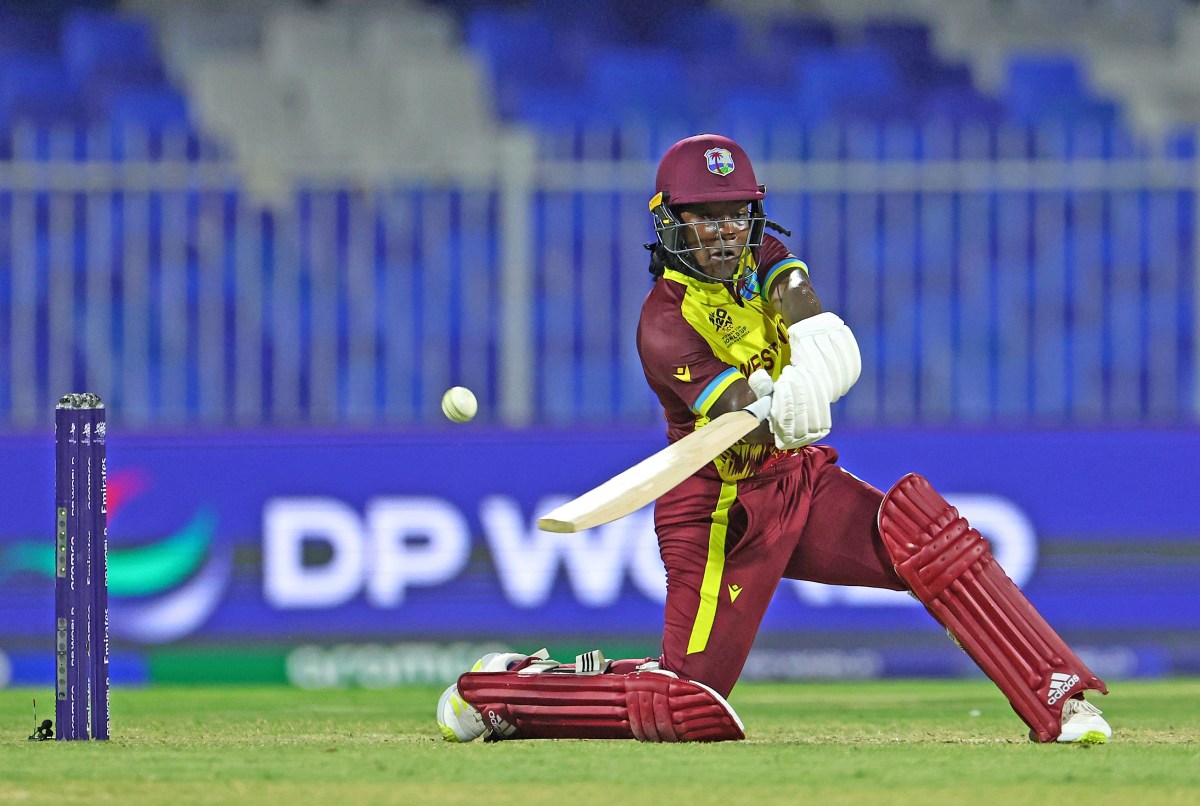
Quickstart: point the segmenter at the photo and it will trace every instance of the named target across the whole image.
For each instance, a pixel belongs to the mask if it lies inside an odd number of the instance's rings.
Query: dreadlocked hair
[[[792,231],[785,228],[776,222],[768,219],[764,222],[767,227],[788,237],[792,237]]]
[[[651,253],[648,271],[654,276],[655,281],[664,274],[666,269],[672,265],[669,263],[670,255],[660,242],[645,243],[643,247]]]

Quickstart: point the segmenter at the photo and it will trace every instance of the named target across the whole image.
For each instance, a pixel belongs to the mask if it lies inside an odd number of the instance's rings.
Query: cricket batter
[[[670,442],[719,417],[771,394],[771,413],[758,429],[655,503],[655,525],[668,583],[661,657],[610,662],[597,650],[562,665],[545,652],[488,654],[444,693],[438,707],[438,724],[450,741],[519,738],[635,738],[647,741],[715,741],[744,738],[743,725],[726,701],[741,672],[764,614],[781,578],[902,590],[915,596],[1004,693],[1037,742],[1104,743],[1112,730],[1082,691],[1107,689],[1054,632],[995,561],[985,540],[919,475],[909,474],[885,494],[839,467],[835,449],[819,443],[831,430],[831,404],[849,391],[859,377],[862,362],[853,332],[835,313],[824,311],[806,266],[766,228],[788,234],[764,216],[765,193],[744,150],[729,138],[706,133],[679,141],[662,157],[649,206],[657,235],[649,267],[656,280],[643,306],[636,341],[648,382],[663,406]]]

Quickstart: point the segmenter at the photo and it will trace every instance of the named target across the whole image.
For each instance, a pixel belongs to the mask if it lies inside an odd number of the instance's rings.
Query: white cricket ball
[[[471,420],[476,414],[478,410],[478,405],[476,397],[470,389],[460,386],[456,386],[447,390],[442,397],[441,408],[446,417],[452,421],[461,423]]]

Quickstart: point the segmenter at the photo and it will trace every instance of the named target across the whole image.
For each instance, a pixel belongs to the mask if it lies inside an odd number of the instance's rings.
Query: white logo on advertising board
[[[408,590],[447,584],[466,571],[472,549],[468,516],[447,500],[425,496],[372,498],[361,513],[345,502],[329,497],[275,498],[266,503],[263,516],[264,595],[269,603],[281,609],[317,609],[338,607],[362,593],[372,606],[383,609],[402,606]],[[480,501],[478,519],[503,596],[514,607],[537,608],[548,602],[559,579],[564,577],[578,603],[601,609],[617,602],[629,585],[650,601],[665,602],[665,577],[649,508],[609,524],[577,534],[543,533],[515,498],[493,494]],[[989,541],[999,563],[1019,586],[1029,579],[1036,563],[1036,534],[1026,515],[1011,501],[992,495],[950,495],[946,497]],[[903,592],[792,581],[786,588],[808,606],[921,606]],[[540,500],[532,511],[545,512],[566,501],[566,496]],[[306,546],[321,545],[321,562],[306,562]]]

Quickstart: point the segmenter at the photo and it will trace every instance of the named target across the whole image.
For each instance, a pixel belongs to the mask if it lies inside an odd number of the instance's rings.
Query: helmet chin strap
[[[739,275],[736,270],[733,276],[726,278],[719,278],[704,272],[682,253],[675,255],[691,274],[701,281],[721,284],[728,290],[731,296],[740,307],[744,305],[740,292],[748,277],[748,272],[743,272]],[[741,262],[739,257],[739,267]]]

